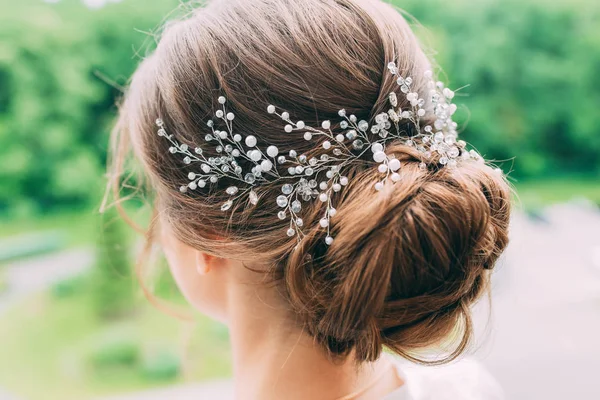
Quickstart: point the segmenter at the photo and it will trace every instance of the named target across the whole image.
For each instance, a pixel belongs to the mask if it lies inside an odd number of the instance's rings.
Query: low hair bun
[[[354,173],[351,183],[341,196],[339,211],[331,221],[335,240],[327,250],[318,246],[322,239],[318,230],[304,240],[287,260],[285,279],[292,306],[303,319],[304,327],[334,356],[343,356],[353,350],[358,360],[371,361],[377,359],[384,346],[406,358],[426,363],[417,354],[419,350],[443,341],[459,327],[461,332],[454,348],[441,362],[452,360],[465,349],[472,335],[470,306],[487,288],[489,271],[508,242],[507,234],[510,202],[510,190],[503,177],[487,165],[477,162],[463,162],[456,168],[421,168],[417,153],[409,147],[399,145],[388,147],[388,151],[402,161],[401,180],[395,184],[387,184],[380,193],[372,188],[379,174],[371,166]]]

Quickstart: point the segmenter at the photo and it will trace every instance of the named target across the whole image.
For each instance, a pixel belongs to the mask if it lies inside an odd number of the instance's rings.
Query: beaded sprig
[[[424,72],[428,85],[428,99],[420,98],[418,93],[412,90],[413,78],[400,76],[395,62],[389,62],[388,71],[395,76],[400,92],[391,92],[388,99],[391,106],[388,111],[377,115],[373,124],[365,120],[360,120],[353,114],[348,115],[344,109],[339,110],[340,121],[334,129],[330,120],[323,121],[320,128],[310,127],[300,120],[293,122],[288,112],[271,105],[267,106],[267,113],[276,115],[285,122],[284,130],[286,134],[301,133],[305,140],[318,142],[325,152],[318,157],[309,157],[292,149],[283,154],[276,146],[270,145],[263,149],[258,148],[256,136],[235,133],[233,128],[234,114],[226,109],[226,99],[223,95],[217,99],[222,108],[215,112],[215,119],[222,128],[217,128],[214,119],[206,122],[212,132],[204,136],[205,143],[214,145],[217,156],[206,157],[202,147],[191,148],[168,133],[162,119],[157,119],[158,135],[166,138],[171,144],[170,153],[183,155],[183,164],[198,164],[199,170],[188,174],[189,182],[179,188],[181,192],[193,191],[216,183],[221,179],[238,182],[224,189],[230,198],[221,205],[221,210],[225,212],[231,209],[235,202],[246,197],[251,206],[260,203],[256,188],[268,182],[281,181],[281,194],[274,200],[279,210],[276,214],[280,220],[289,219],[288,236],[302,239],[304,222],[300,214],[304,203],[317,200],[325,205],[319,224],[327,232],[325,242],[330,246],[333,242],[330,228],[331,220],[337,212],[332,200],[334,193],[339,192],[349,183],[349,178],[343,174],[344,167],[361,158],[370,150],[372,159],[377,165],[381,178],[374,186],[375,191],[381,191],[388,180],[394,183],[400,180],[401,161],[386,153],[386,143],[397,142],[417,149],[422,156],[420,167],[425,170],[437,152],[436,162],[443,166],[454,167],[463,160],[483,160],[475,150],[466,151],[466,142],[457,139],[457,124],[451,119],[457,108],[452,102],[455,93],[440,82],[433,81],[431,71]],[[406,110],[399,107],[398,96],[402,93],[410,105]],[[414,128],[413,133],[409,135],[406,128],[408,123]],[[423,124],[424,119],[434,124]]]

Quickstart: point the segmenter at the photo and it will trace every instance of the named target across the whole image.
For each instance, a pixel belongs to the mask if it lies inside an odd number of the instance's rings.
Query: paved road
[[[0,296],[0,312],[15,301],[31,293],[40,291],[55,283],[80,273],[91,266],[93,259],[93,252],[87,248],[70,250],[49,255],[45,255],[24,260],[12,262],[2,267],[5,271],[9,289],[8,293]]]

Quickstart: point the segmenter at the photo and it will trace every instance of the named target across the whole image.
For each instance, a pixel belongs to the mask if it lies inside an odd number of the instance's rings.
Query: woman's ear
[[[199,275],[206,275],[215,268],[219,268],[224,266],[228,263],[225,259],[219,258],[197,250],[195,255],[196,263],[196,269]]]

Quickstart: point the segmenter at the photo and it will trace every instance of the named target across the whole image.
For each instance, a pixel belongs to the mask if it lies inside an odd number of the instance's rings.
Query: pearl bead
[[[270,115],[271,114],[275,113],[276,109],[274,105],[270,105],[267,107],[267,111]]]
[[[250,155],[251,160],[256,162],[260,160],[261,159],[261,155],[260,151],[256,150],[251,150],[253,151],[249,152],[249,157]]]
[[[346,177],[341,177],[340,179],[340,183],[342,186],[346,186],[348,183],[348,178]]]
[[[380,173],[384,173],[386,172],[388,168],[387,165],[383,164],[380,164],[378,168],[378,170]]]
[[[229,121],[232,121],[235,117],[234,113],[230,112],[226,114],[228,115],[226,116]]]
[[[375,190],[380,191],[383,189],[383,183],[381,182],[377,182],[375,185]]]
[[[398,159],[392,159],[388,162],[388,166],[391,171],[394,172],[400,169],[401,163]]]
[[[331,236],[327,236],[325,240],[325,241],[327,245],[331,245],[333,242],[333,238]]]
[[[324,120],[326,121],[323,121],[321,125],[323,129],[329,129],[331,125],[331,122],[328,120]]]
[[[331,143],[329,141],[325,141],[324,143],[323,141],[323,145],[322,143],[323,148],[327,150],[327,149],[331,148]]]
[[[221,110],[217,110],[215,114],[217,116],[215,117],[222,118],[224,114],[225,113]]]
[[[218,101],[220,104],[224,104],[226,102],[226,98],[224,96],[220,96],[218,99]]]
[[[326,227],[329,225],[329,221],[325,218],[321,219],[319,223],[320,223],[321,227],[325,228]]]
[[[248,135],[245,140],[245,144],[249,147],[253,147],[256,146],[257,142],[256,138],[252,135]]]
[[[269,160],[263,160],[261,163],[261,167],[262,171],[269,171],[272,169],[273,165],[271,161]]]
[[[398,182],[400,179],[400,175],[397,173],[393,173],[391,176],[392,181],[394,182]]]
[[[383,162],[386,158],[386,154],[382,151],[378,151],[373,154],[373,157],[374,161],[379,163]]]
[[[383,151],[383,145],[380,143],[374,143],[371,147],[372,152],[375,153]]]
[[[328,212],[329,216],[332,217],[336,215],[337,214],[337,210],[334,208],[330,208]]]
[[[284,112],[281,114],[281,118],[284,120],[288,120],[290,115],[289,114],[288,112]]]
[[[266,151],[267,155],[274,158],[275,157],[278,155],[278,148],[275,146],[269,146]]]
[[[319,196],[319,200],[322,202],[326,202],[328,199],[328,195],[325,193],[321,193]]]
[[[299,129],[303,129],[305,127],[305,123],[303,121],[299,121],[296,123],[296,127]]]
[[[284,127],[285,132],[290,133],[293,131],[293,126],[289,124]]]
[[[304,135],[304,139],[308,141],[312,139],[312,133],[310,132],[305,132]]]

